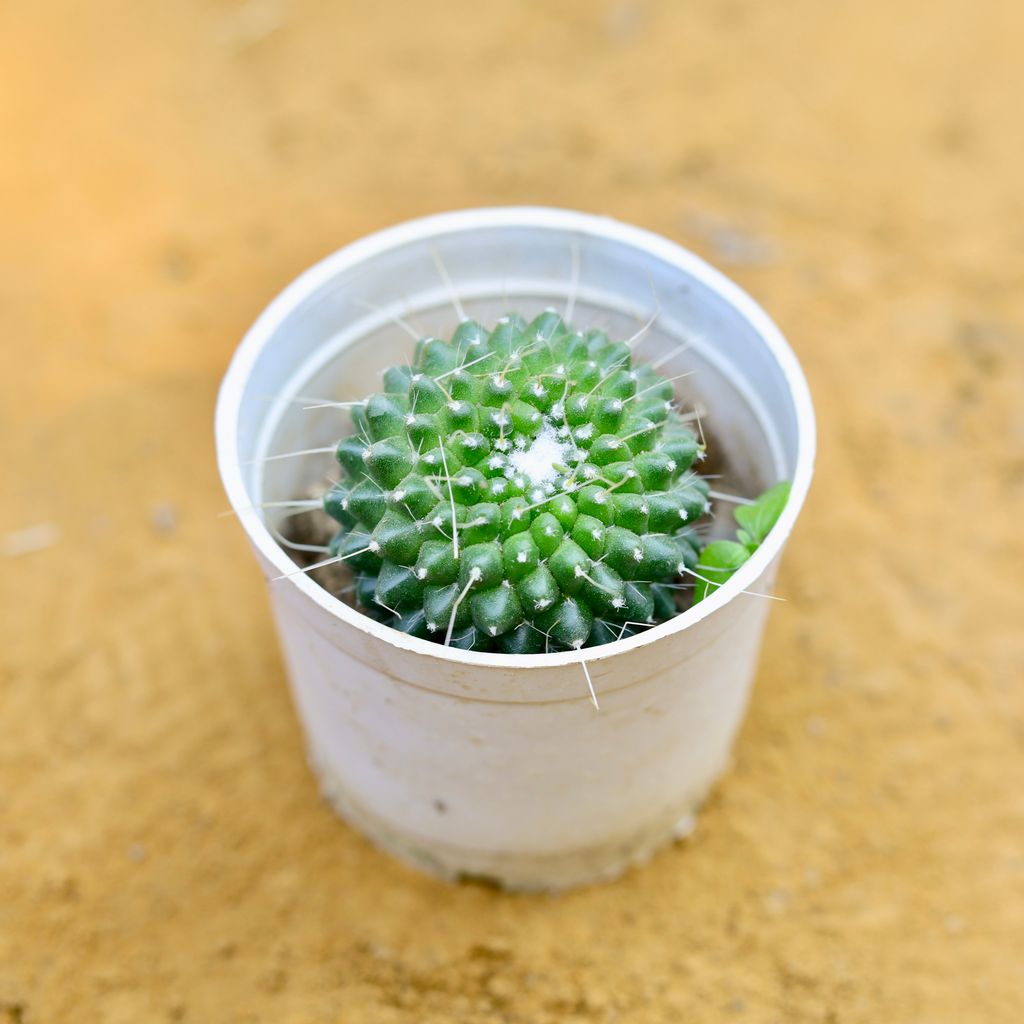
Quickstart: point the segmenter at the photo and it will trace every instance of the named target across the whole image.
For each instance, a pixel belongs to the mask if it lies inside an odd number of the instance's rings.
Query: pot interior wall
[[[303,289],[303,279],[275,303],[281,312],[253,367],[239,413],[239,459],[248,466],[247,485],[253,503],[280,502],[320,493],[339,472],[331,452],[267,461],[267,456],[333,445],[352,428],[347,410],[333,407],[309,409],[316,399],[338,402],[358,400],[380,388],[381,371],[411,358],[414,340],[394,319],[402,317],[415,333],[448,336],[458,323],[457,304],[487,327],[512,309],[529,318],[545,308],[572,309],[571,321],[577,328],[602,327],[614,338],[631,338],[657,310],[657,319],[635,346],[637,360],[655,362],[666,376],[689,374],[676,382],[677,397],[685,411],[700,411],[710,456],[701,471],[716,475],[714,490],[747,497],[792,474],[797,456],[795,413],[783,373],[755,328],[716,288],[667,259],[615,238],[538,226],[485,224],[393,245],[331,272],[329,261],[319,267],[320,280]],[[267,525],[289,535],[295,524],[293,509],[267,508]],[[718,499],[711,534],[729,534],[733,528],[730,503]]]

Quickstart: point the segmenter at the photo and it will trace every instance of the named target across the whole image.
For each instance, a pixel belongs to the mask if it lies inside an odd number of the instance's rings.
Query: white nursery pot
[[[556,889],[613,877],[692,826],[695,811],[725,767],[746,706],[767,613],[774,573],[811,481],[815,444],[813,408],[798,361],[773,323],[744,292],[692,254],[663,238],[609,219],[554,209],[509,208],[457,211],[400,225],[347,246],[307,271],[274,300],[246,335],[223,381],[216,416],[218,458],[224,485],[266,576],[292,688],[321,788],[340,813],[382,848],[439,876],[486,878],[509,888]],[[763,545],[727,584],[681,616],[627,639],[584,651],[522,656],[466,652],[410,637],[365,617],[306,576],[270,532],[287,510],[254,506],[295,497],[334,466],[331,454],[266,461],[267,455],[332,444],[349,429],[339,409],[303,411],[295,395],[355,400],[379,388],[379,371],[410,356],[412,341],[391,319],[402,315],[432,333],[448,335],[457,323],[456,305],[487,325],[510,308],[529,316],[549,305],[568,312],[577,327],[606,324],[613,336],[629,336],[660,306],[657,321],[634,351],[671,375],[696,368],[686,387],[707,409],[702,421],[727,459],[729,478],[714,483],[751,495],[782,478],[792,480],[792,493],[781,518]],[[719,503],[715,519],[721,533],[733,529],[730,505]],[[589,671],[600,709],[593,705],[583,664]]]

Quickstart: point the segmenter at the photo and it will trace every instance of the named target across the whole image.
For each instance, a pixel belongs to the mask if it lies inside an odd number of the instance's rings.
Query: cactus
[[[519,653],[574,649],[606,643],[672,617],[684,607],[679,580],[684,573],[697,578],[702,545],[692,527],[709,509],[709,484],[692,469],[705,451],[673,407],[673,384],[650,367],[634,364],[629,343],[613,342],[601,331],[576,332],[551,310],[528,323],[516,314],[502,317],[490,333],[475,321],[463,321],[448,341],[431,336],[418,341],[412,367],[394,367],[384,373],[383,390],[353,409],[355,433],[338,443],[336,454],[345,474],[324,496],[324,510],[340,524],[329,554],[353,568],[357,604],[365,612],[400,631],[465,649]]]

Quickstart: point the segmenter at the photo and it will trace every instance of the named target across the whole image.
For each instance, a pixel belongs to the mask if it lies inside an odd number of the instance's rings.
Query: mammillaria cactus
[[[635,364],[629,342],[614,342],[600,330],[576,331],[550,310],[528,323],[516,314],[502,317],[490,332],[474,321],[462,322],[448,341],[430,336],[418,341],[412,366],[388,369],[382,389],[353,410],[355,432],[336,447],[344,477],[324,497],[324,510],[340,524],[329,554],[353,569],[357,604],[364,612],[403,632],[465,649],[523,654],[600,645],[670,618],[682,609],[680,577],[703,578],[698,569],[701,544],[692,526],[708,511],[708,484],[692,467],[704,457],[704,448],[673,406],[673,383],[648,366]]]

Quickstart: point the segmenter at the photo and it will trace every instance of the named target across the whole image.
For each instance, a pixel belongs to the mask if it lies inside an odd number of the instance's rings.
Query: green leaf
[[[702,552],[695,571],[703,578],[697,578],[694,596],[694,604],[699,602],[726,582],[750,557],[750,551],[742,545],[734,541],[724,540],[710,542]]]
[[[749,536],[755,550],[764,540],[780,516],[789,497],[791,486],[788,481],[784,481],[767,490],[750,505],[736,507],[734,514],[736,520]]]

